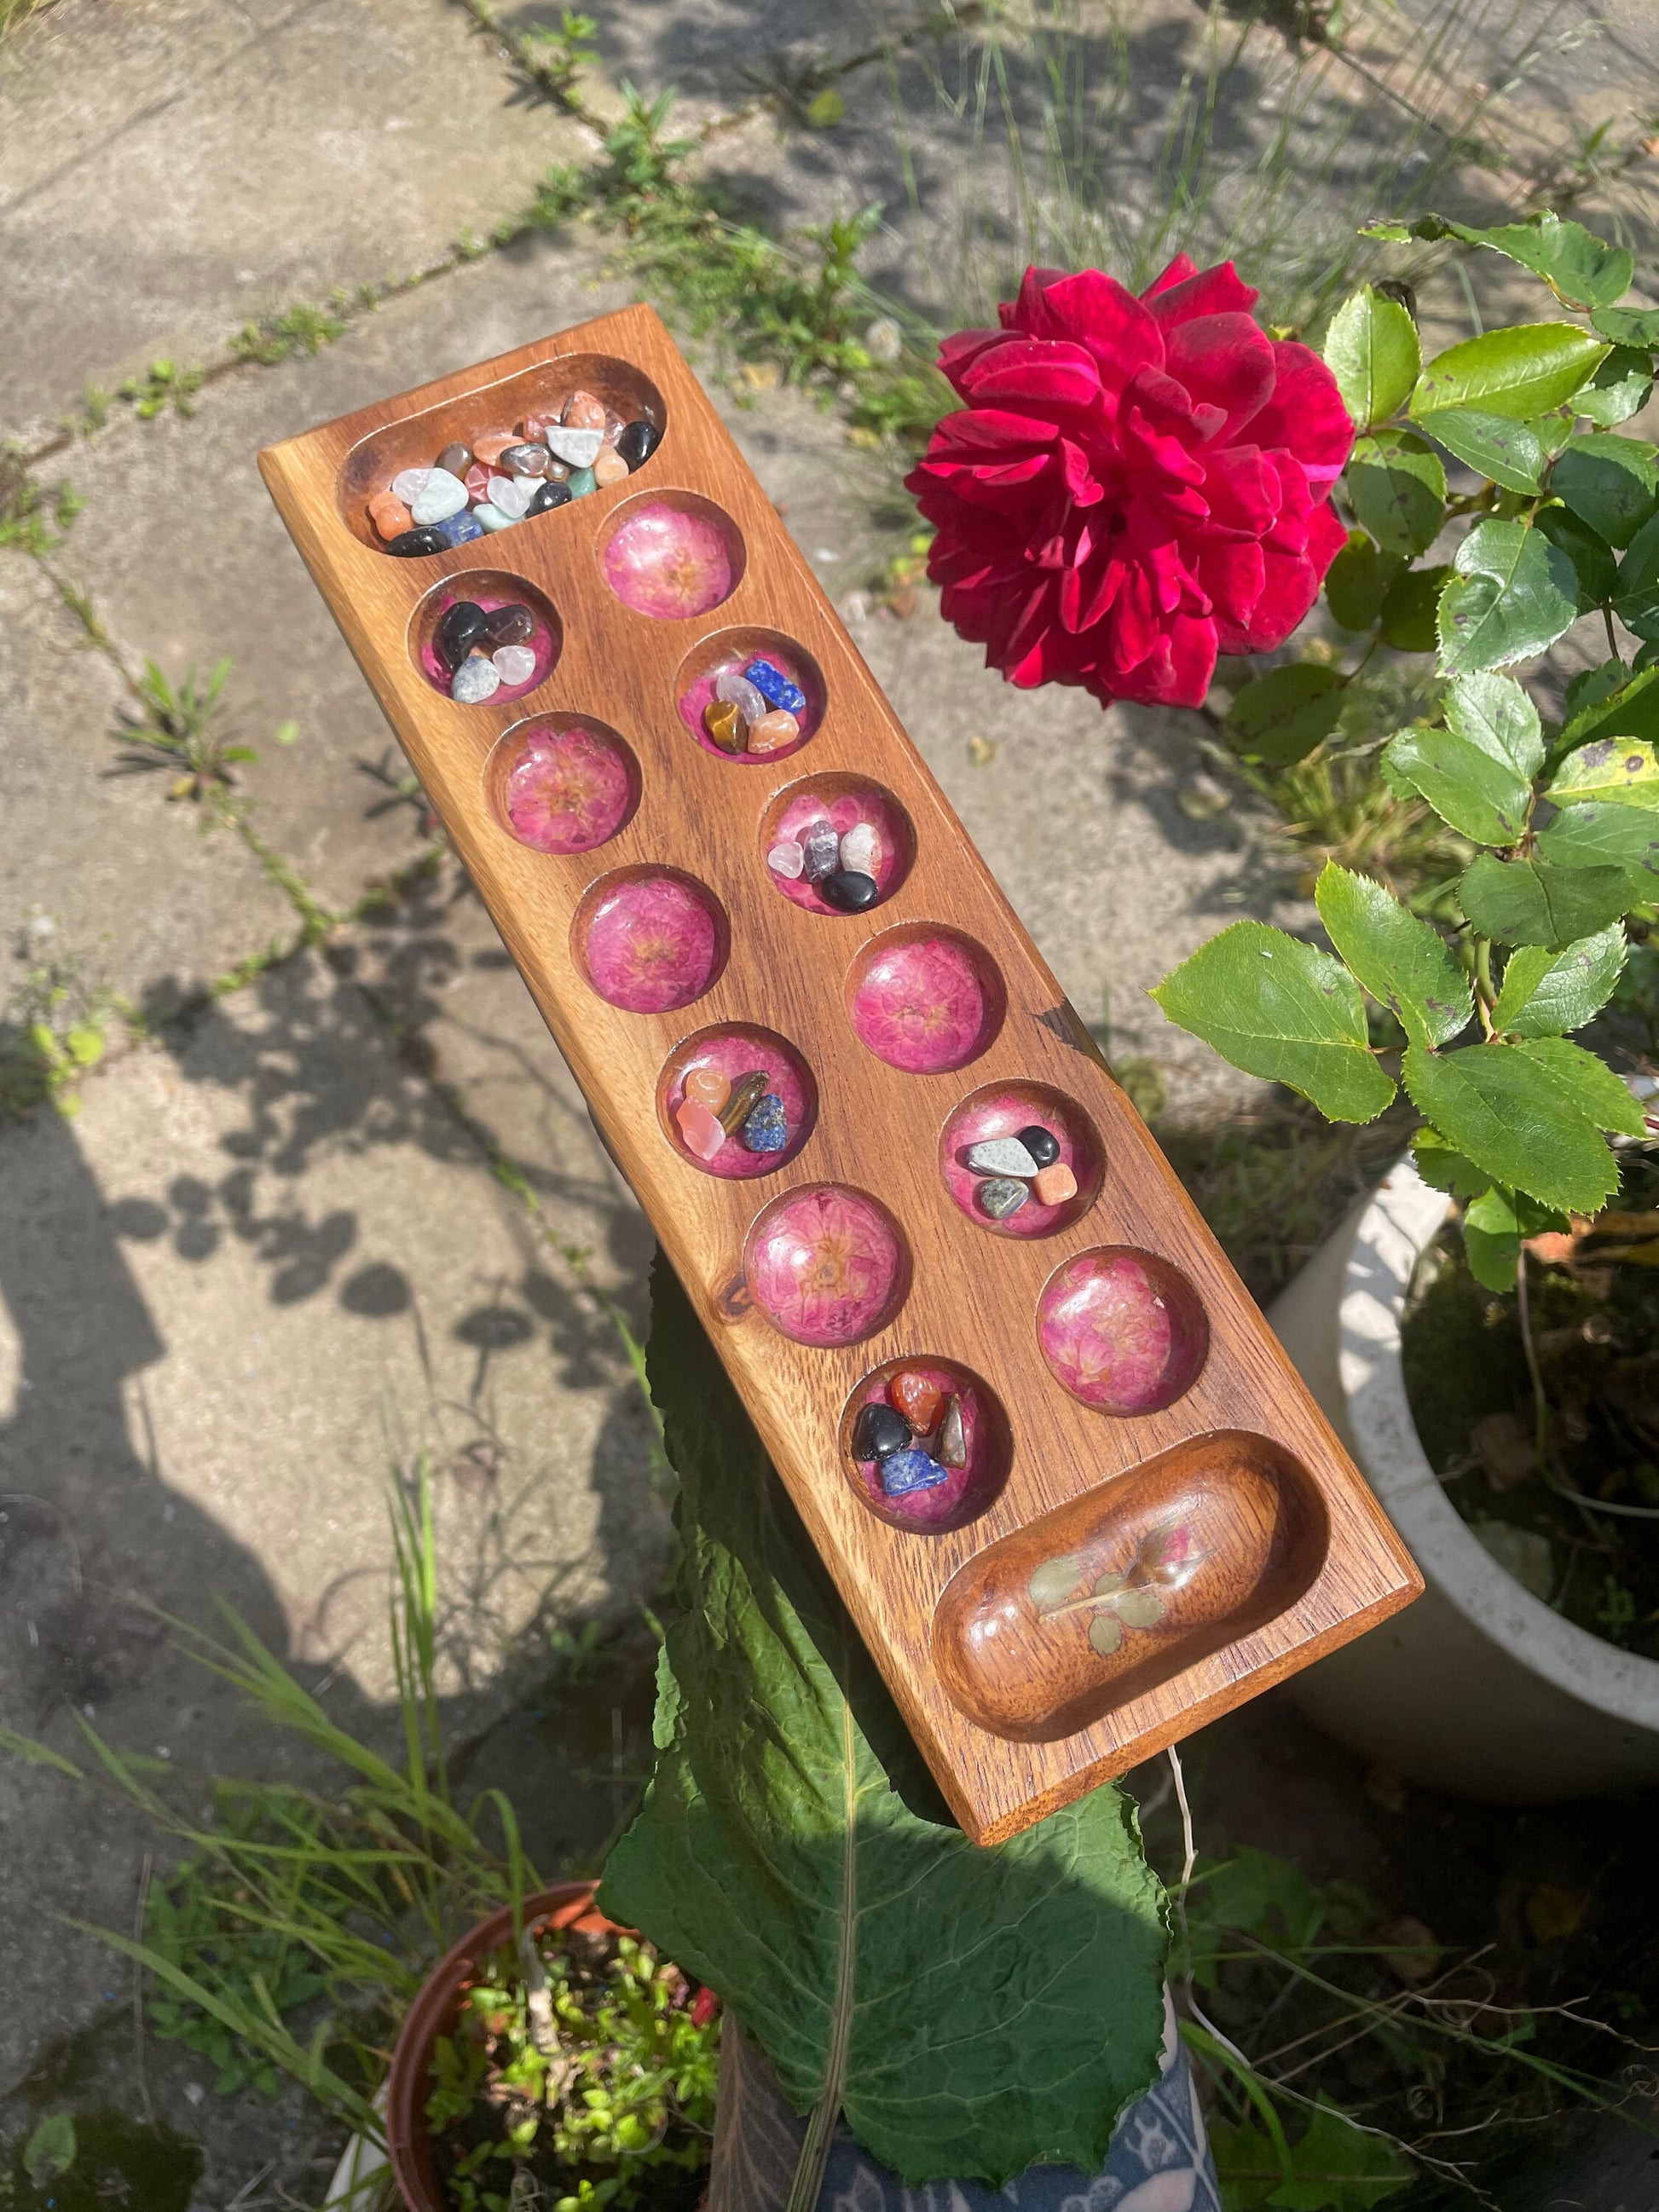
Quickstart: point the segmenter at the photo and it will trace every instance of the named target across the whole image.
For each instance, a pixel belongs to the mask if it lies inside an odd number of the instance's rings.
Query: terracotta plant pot
[[[390,2165],[407,2212],[450,2212],[450,2204],[441,2183],[425,2108],[431,2090],[430,2063],[437,2037],[453,2033],[460,2015],[463,1986],[477,1978],[487,1961],[513,1943],[514,1921],[511,1907],[504,1907],[478,1924],[439,1962],[428,1977],[406,2017],[395,2047],[386,2085],[386,2123]],[[526,1897],[522,1911],[526,1928],[575,1929],[592,1934],[623,1931],[592,1906],[597,1883],[579,1881],[556,1885]]]

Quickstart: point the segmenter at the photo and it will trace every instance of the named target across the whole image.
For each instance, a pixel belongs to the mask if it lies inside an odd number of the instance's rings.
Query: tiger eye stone
[[[771,1077],[767,1071],[753,1071],[733,1082],[727,1101],[720,1110],[718,1118],[728,1134],[735,1134],[768,1092]]]
[[[473,458],[466,446],[458,441],[447,445],[437,457],[436,466],[457,477],[464,479]]]
[[[714,700],[705,707],[702,718],[704,728],[713,743],[727,751],[738,751],[744,748],[744,726],[739,710],[733,702]]]

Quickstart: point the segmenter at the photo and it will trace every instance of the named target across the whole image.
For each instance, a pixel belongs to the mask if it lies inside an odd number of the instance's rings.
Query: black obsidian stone
[[[1060,1145],[1052,1132],[1042,1125],[1033,1125],[1017,1132],[1018,1140],[1023,1143],[1040,1169],[1050,1165],[1060,1158]]]
[[[815,887],[827,903],[841,911],[850,913],[860,912],[872,906],[879,896],[879,888],[875,878],[861,872],[839,869],[823,878]]]
[[[912,1433],[908,1422],[893,1407],[879,1401],[871,1401],[861,1407],[854,1425],[852,1443],[854,1457],[861,1462],[883,1461],[910,1443]]]
[[[618,435],[615,449],[626,462],[631,472],[637,470],[653,453],[660,442],[662,433],[655,424],[642,418],[625,425]]]
[[[414,557],[434,554],[447,550],[447,542],[435,526],[424,526],[404,532],[389,541],[386,549],[391,555],[400,557]]]
[[[441,617],[434,634],[434,650],[452,672],[457,670],[483,638],[489,620],[484,610],[471,601],[459,601],[450,605]]]
[[[533,497],[527,511],[532,516],[560,507],[569,502],[573,495],[568,483],[550,481],[541,486]]]
[[[483,623],[483,636],[491,648],[528,644],[534,634],[536,626],[535,617],[528,607],[518,603],[514,603],[488,612]]]

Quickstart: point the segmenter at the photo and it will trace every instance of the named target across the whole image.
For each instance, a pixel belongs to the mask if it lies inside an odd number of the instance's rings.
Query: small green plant
[[[88,986],[76,962],[64,956],[40,959],[39,936],[26,931],[18,949],[28,963],[0,1023],[0,1121],[17,1118],[49,1099],[66,1118],[80,1111],[79,1081],[105,1054],[115,1003],[112,993]]]
[[[608,166],[600,180],[605,198],[637,221],[640,210],[629,205],[671,196],[678,189],[677,167],[697,149],[696,139],[672,139],[665,135],[677,97],[675,87],[666,87],[651,101],[625,78],[619,86],[626,111],[607,137],[604,149]]]
[[[199,366],[177,363],[165,357],[154,360],[142,374],[128,378],[118,387],[118,396],[133,408],[140,420],[153,420],[169,408],[186,417],[192,415],[194,398],[204,380],[206,371]]]
[[[52,488],[41,484],[33,476],[20,447],[0,442],[0,549],[14,549],[38,557],[45,555],[58,544],[85,503],[66,482]]]
[[[342,295],[326,308],[302,302],[258,320],[247,322],[230,342],[230,354],[239,361],[273,366],[299,351],[314,358],[324,347],[335,342],[347,328],[347,318],[341,310],[352,303],[349,295]]]
[[[712,2000],[637,1939],[574,1932],[532,1936],[490,1963],[483,1979],[467,1989],[456,2033],[436,2039],[427,2112],[456,2212],[507,2212],[538,2190],[575,2212],[648,2201],[662,2211],[698,2195],[712,2136],[720,2021]]]
[[[258,761],[259,753],[236,736],[237,716],[228,708],[223,695],[233,662],[226,656],[203,678],[191,664],[175,684],[155,660],[147,659],[136,686],[137,708],[123,723],[120,739],[125,748],[117,773],[172,772],[174,777],[166,794],[170,801],[187,801],[203,805],[204,828],[236,812],[237,767]],[[288,721],[273,732],[273,742],[287,745],[297,736],[297,725]]]
[[[571,106],[580,76],[599,59],[597,51],[591,43],[598,33],[598,21],[588,15],[563,8],[557,26],[531,26],[520,33],[526,66],[539,88],[563,105]]]

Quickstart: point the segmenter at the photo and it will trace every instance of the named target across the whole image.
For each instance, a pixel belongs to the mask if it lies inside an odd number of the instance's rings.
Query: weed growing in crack
[[[173,772],[174,779],[166,793],[170,801],[186,800],[204,805],[204,828],[227,817],[233,810],[238,765],[256,762],[259,754],[235,736],[235,720],[222,697],[233,662],[225,656],[203,678],[191,664],[175,685],[155,660],[147,659],[137,687],[137,711],[124,720],[121,735],[125,749],[115,773]]]
[[[11,445],[0,445],[0,549],[15,550],[40,558],[58,544],[85,503],[66,482],[48,487],[35,480],[21,450]]]
[[[177,363],[165,357],[153,361],[143,374],[125,379],[118,388],[119,397],[131,405],[141,420],[151,421],[170,408],[186,418],[194,412],[193,401],[208,373],[199,365]]]
[[[335,342],[345,331],[348,319],[340,310],[354,304],[354,295],[337,293],[331,308],[301,302],[270,317],[246,323],[230,343],[230,354],[237,360],[270,367],[301,351],[313,359],[324,347]],[[357,295],[356,305],[373,306],[379,297],[375,287],[363,287],[369,296],[366,301]]]
[[[64,951],[47,951],[56,927],[46,916],[36,916],[19,935],[17,956],[28,963],[0,1018],[0,1123],[20,1118],[49,1099],[66,1118],[80,1111],[80,1079],[103,1058],[118,1003],[113,993],[88,982],[77,959]]]

